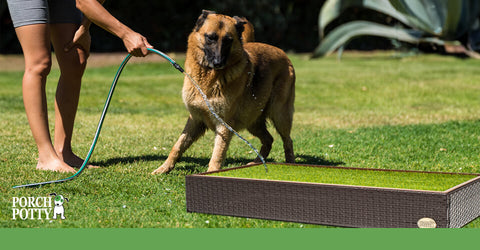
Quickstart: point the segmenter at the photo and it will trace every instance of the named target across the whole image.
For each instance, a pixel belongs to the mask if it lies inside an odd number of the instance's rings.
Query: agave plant
[[[319,34],[321,43],[314,51],[313,57],[321,57],[329,54],[356,37],[367,35],[384,37],[415,44],[425,42],[443,45],[447,42],[453,42],[468,34],[470,39],[466,44],[468,55],[475,55],[473,50],[477,49],[478,38],[473,35],[479,28],[480,1],[474,0],[328,0],[322,7],[319,17]],[[388,15],[402,23],[402,27],[397,26],[393,27],[369,21],[358,20],[339,25],[325,36],[324,31],[326,26],[341,15],[347,8],[356,7],[370,9]]]

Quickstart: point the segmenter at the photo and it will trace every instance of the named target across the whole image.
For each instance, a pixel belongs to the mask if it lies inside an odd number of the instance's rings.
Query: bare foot
[[[41,170],[46,170],[59,172],[66,173],[76,173],[76,170],[71,167],[60,160],[58,159],[53,160],[48,162],[38,162],[37,165],[36,169]]]
[[[83,159],[72,153],[68,156],[64,155],[63,158],[61,155],[60,158],[66,163],[72,167],[76,168],[80,168],[83,165],[84,161]],[[94,165],[89,164],[85,167],[90,168],[99,168],[98,166],[94,166]]]

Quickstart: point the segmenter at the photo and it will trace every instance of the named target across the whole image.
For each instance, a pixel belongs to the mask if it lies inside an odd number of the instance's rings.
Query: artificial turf
[[[273,164],[267,164],[268,170],[267,172],[262,164],[249,167],[235,168],[230,170],[211,173],[208,175],[217,176],[269,180],[290,181],[316,183],[377,187],[435,191],[444,191],[474,178],[478,177],[478,175],[468,174],[456,174],[398,171],[388,171],[361,169],[343,168],[322,166],[316,167],[312,166]]]

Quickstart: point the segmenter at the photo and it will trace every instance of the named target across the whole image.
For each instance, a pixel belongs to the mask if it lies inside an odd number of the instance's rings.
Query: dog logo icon
[[[56,193],[52,193],[49,195],[54,196],[54,200],[53,219],[57,219],[57,215],[60,215],[60,217],[63,221],[65,218],[65,210],[63,206],[63,204],[66,200],[67,202],[69,201],[68,198],[61,196],[63,195],[57,195]]]

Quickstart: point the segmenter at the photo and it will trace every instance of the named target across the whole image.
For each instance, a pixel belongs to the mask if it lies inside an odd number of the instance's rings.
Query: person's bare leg
[[[73,167],[80,167],[84,160],[73,153],[71,143],[74,123],[78,105],[82,78],[86,65],[89,52],[79,48],[74,48],[67,52],[64,51],[64,47],[72,40],[76,30],[78,29],[78,25],[74,24],[50,24],[51,32],[51,38],[55,53],[61,72],[57,87],[55,103],[55,123],[54,146],[58,156],[66,163]]]
[[[51,58],[49,29],[47,24],[35,24],[16,28],[16,33],[22,47],[25,59],[25,71],[22,83],[23,98],[25,109],[31,130],[39,152],[38,158],[37,169],[64,172],[76,172],[75,170],[63,162],[57,155],[51,141],[49,129],[46,96],[45,90],[46,80],[51,68]]]

